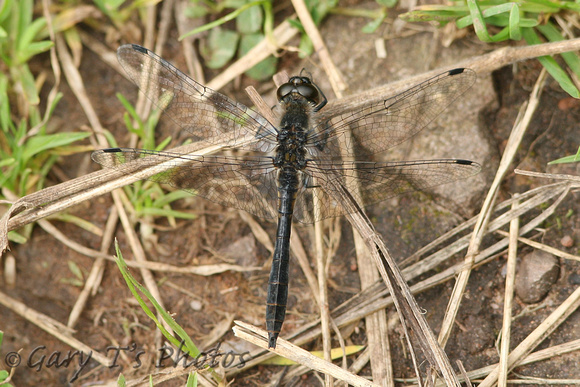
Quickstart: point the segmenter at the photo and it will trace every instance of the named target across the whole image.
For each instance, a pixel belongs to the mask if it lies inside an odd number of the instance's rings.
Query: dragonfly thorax
[[[281,121],[277,138],[278,144],[274,164],[277,168],[301,170],[306,167],[306,145],[308,137],[307,133],[309,126],[309,115],[312,109],[307,100],[300,96],[297,100],[284,103],[285,111]]]

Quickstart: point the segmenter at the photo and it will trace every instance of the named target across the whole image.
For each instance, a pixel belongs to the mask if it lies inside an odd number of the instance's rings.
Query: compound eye
[[[308,83],[309,84],[304,84],[300,85],[297,87],[298,91],[298,93],[308,100],[309,101],[314,103],[317,104],[319,100],[319,95],[318,91],[312,84]]]
[[[278,101],[280,101],[294,90],[295,90],[295,85],[289,82],[289,83],[282,84],[278,89],[277,91],[277,95]]]
[[[319,103],[320,97],[318,89],[313,85],[308,77],[303,77],[297,76],[291,78],[288,82],[280,86],[277,91],[277,95],[278,101],[280,101],[290,94],[294,92],[299,94],[303,97],[308,101],[316,105]]]

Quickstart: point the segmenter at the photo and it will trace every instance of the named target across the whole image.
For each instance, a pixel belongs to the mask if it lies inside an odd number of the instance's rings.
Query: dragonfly
[[[164,164],[164,170],[147,179],[164,183],[229,207],[237,208],[259,217],[278,221],[266,303],[266,322],[269,348],[275,348],[285,317],[288,294],[291,227],[293,220],[303,223],[311,223],[348,213],[352,207],[342,206],[337,186],[344,187],[358,204],[369,205],[408,192],[447,183],[475,175],[482,167],[476,162],[460,159],[397,161],[373,161],[372,155],[381,153],[415,136],[476,82],[475,71],[459,67],[442,73],[392,97],[366,104],[330,117],[324,116],[321,111],[328,101],[321,89],[307,76],[294,76],[277,89],[276,122],[271,122],[256,111],[222,94],[200,84],[146,48],[133,44],[120,46],[117,52],[118,60],[131,79],[149,99],[171,119],[181,133],[186,132],[193,140],[216,147],[217,154],[189,154],[128,148],[112,148],[93,151],[92,159],[103,166],[123,171],[135,171],[130,166],[137,162],[144,166]]]

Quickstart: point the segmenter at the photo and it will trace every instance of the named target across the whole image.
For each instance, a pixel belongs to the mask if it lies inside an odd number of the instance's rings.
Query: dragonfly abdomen
[[[296,196],[298,189],[299,180],[298,176],[299,172],[293,168],[284,168],[279,171],[278,184],[279,216],[275,247],[268,288],[266,315],[266,324],[269,337],[269,348],[275,348],[277,338],[279,334],[285,318],[288,294],[289,272],[290,241],[292,218]]]

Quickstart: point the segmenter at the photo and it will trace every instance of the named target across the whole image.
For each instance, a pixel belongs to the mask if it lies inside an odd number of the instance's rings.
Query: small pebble
[[[190,302],[190,306],[193,310],[198,311],[202,310],[203,306],[202,302],[197,300],[193,300]]]
[[[516,275],[515,284],[516,293],[524,303],[536,303],[542,300],[550,290],[553,284],[557,281],[559,273],[558,259],[553,255],[540,250],[536,250],[531,253],[523,257],[518,267]]]
[[[561,245],[568,248],[573,246],[574,242],[574,240],[568,235],[564,235],[566,236],[562,237],[561,242],[560,240]]]
[[[8,286],[11,290],[15,285],[17,276],[16,275],[17,272],[16,267],[16,259],[12,254],[8,253],[5,260],[4,265],[4,277],[5,281]]]
[[[558,108],[563,111],[565,111],[576,108],[580,106],[580,103],[577,99],[572,97],[567,97],[569,98],[564,98],[559,101],[558,104]]]

